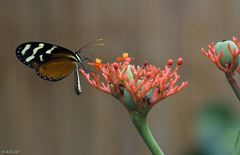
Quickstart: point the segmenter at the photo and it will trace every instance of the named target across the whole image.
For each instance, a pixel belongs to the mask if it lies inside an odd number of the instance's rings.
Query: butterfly
[[[104,39],[98,39],[98,40],[90,42],[85,45],[81,48],[75,52],[72,51],[63,47],[54,44],[43,42],[27,42],[23,43],[16,48],[16,55],[19,60],[24,64],[31,68],[35,69],[36,70],[36,74],[41,78],[45,80],[52,81],[58,81],[63,79],[73,72],[74,70],[74,86],[76,94],[79,95],[82,93],[81,88],[79,72],[79,68],[85,69],[83,62],[90,59],[86,57],[82,56],[82,49],[89,45],[93,43],[99,43],[96,45],[102,45],[104,44],[99,42],[103,40]]]

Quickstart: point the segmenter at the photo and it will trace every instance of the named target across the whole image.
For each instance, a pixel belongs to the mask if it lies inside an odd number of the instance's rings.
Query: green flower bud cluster
[[[216,54],[220,54],[218,53],[223,52],[223,54],[221,58],[220,57],[220,61],[221,65],[225,67],[227,64],[231,64],[233,60],[231,52],[229,51],[229,47],[227,46],[231,45],[230,46],[231,51],[235,51],[234,50],[238,51],[239,49],[235,43],[234,42],[230,40],[226,40],[226,41],[217,42],[215,45],[215,50]],[[240,58],[238,55],[238,59],[235,65],[234,64],[234,69],[236,69],[240,63]]]

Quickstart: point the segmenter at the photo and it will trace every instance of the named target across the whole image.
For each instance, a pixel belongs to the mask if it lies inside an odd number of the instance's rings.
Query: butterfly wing
[[[63,56],[61,57],[59,57],[52,59],[45,63],[39,66],[40,67],[36,69],[36,72],[38,76],[46,80],[53,81],[58,81],[64,78],[70,74],[73,70],[75,66],[75,62],[68,58],[69,57]]]
[[[37,42],[29,42],[21,44],[17,47],[16,52],[17,57],[21,62],[30,67],[34,69],[36,69],[36,73],[42,78],[46,80],[53,81],[57,81],[62,79],[68,75],[73,71],[74,67],[74,63],[78,61],[74,53],[71,51],[65,48],[61,47],[60,46],[47,43]]]
[[[55,45],[49,43],[37,42],[27,42],[18,46],[16,50],[16,55],[19,60],[26,65],[32,68],[36,68],[40,66],[39,65],[43,64],[54,58],[61,56],[66,56],[73,60],[73,61],[77,61],[77,58],[76,58],[74,53],[71,51],[65,48]]]

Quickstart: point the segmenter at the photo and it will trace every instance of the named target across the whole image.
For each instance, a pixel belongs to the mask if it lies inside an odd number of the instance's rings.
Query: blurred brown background
[[[150,153],[131,122],[127,112],[119,102],[110,96],[94,89],[83,79],[82,82],[83,92],[81,96],[75,95],[73,88],[73,79],[72,75],[61,81],[54,83],[45,81],[36,76],[34,71],[22,64],[15,56],[15,48],[21,43],[28,41],[42,41],[54,43],[73,50],[78,49],[87,42],[103,36],[106,46],[95,48],[94,55],[101,57],[105,61],[111,61],[124,51],[128,51],[131,56],[135,57],[135,64],[141,64],[146,60],[155,65],[162,66],[171,58],[175,60],[179,57],[184,57],[184,63],[180,71],[183,80],[188,80],[191,84],[179,93],[161,102],[150,112],[149,119],[150,127],[157,141],[167,155],[179,155],[194,143],[194,139],[191,133],[192,122],[199,110],[210,100],[227,100],[229,105],[239,109],[238,101],[222,73],[205,57],[200,52],[201,47],[207,48],[208,43],[229,38],[233,35],[239,37],[240,24],[239,20],[240,0],[120,0],[36,0],[0,0],[0,99],[0,150],[11,149],[20,149],[22,155],[146,155]]]

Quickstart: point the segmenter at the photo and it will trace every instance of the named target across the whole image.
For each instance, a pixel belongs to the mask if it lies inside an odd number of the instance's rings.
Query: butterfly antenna
[[[78,50],[79,53],[80,51],[88,46],[94,44],[95,42],[97,46],[98,45],[103,46],[104,45],[103,38],[99,38],[99,39],[92,41],[91,41],[87,43]]]

